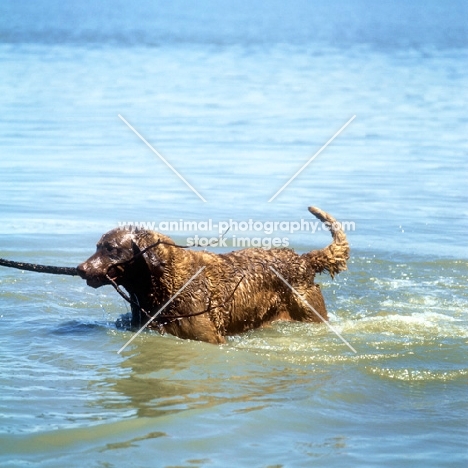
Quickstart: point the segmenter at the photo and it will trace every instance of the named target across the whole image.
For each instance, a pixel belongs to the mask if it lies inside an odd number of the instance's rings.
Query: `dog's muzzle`
[[[88,286],[95,288],[98,288],[104,285],[109,284],[109,280],[107,279],[105,275],[96,275],[90,274],[89,270],[86,267],[85,263],[78,265],[77,270],[79,275],[82,279],[86,280]]]

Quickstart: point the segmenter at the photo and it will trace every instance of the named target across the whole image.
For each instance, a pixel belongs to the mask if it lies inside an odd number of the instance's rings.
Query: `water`
[[[111,288],[94,291],[78,279],[0,269],[1,383],[0,465],[5,466],[227,466],[341,466],[465,466],[467,462],[467,276],[466,232],[467,228],[467,15],[465,2],[304,2],[170,2],[65,3],[49,0],[28,4],[3,1],[0,11],[0,257],[56,265],[76,265],[91,254],[100,235],[124,221],[225,221],[313,221],[306,208],[312,204],[356,225],[348,235],[353,250],[348,270],[334,280],[319,276],[334,327],[354,346],[356,355],[324,326],[280,323],[230,339],[226,345],[216,346],[145,333],[120,355],[116,352],[133,334],[115,326],[127,307]],[[286,238],[300,252],[328,244],[328,232],[277,232],[270,235]],[[208,200],[204,203],[118,118],[120,113]],[[271,203],[267,200],[355,114],[353,122]],[[228,239],[241,235],[269,237],[263,232],[228,232]],[[172,232],[180,242],[194,233]]]

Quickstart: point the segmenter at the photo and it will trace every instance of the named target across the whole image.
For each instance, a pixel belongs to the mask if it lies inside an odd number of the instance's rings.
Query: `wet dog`
[[[288,248],[274,249],[250,248],[223,254],[189,250],[176,245],[170,238],[157,232],[141,229],[116,228],[103,235],[97,245],[96,253],[77,267],[79,275],[95,288],[108,284],[122,286],[129,294],[132,313],[132,324],[139,327],[154,316],[149,326],[181,338],[199,340],[211,343],[224,343],[225,336],[237,334],[279,320],[316,322],[328,319],[325,304],[319,285],[314,282],[315,274],[326,271],[332,276],[346,269],[346,264],[349,257],[349,246],[345,235],[340,226],[333,217],[318,208],[310,207],[309,211],[329,227],[333,240],[329,246],[300,255]]]

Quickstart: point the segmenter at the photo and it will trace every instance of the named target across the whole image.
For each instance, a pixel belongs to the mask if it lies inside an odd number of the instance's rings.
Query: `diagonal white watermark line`
[[[206,203],[206,199],[178,172],[158,151],[138,132],[121,114],[118,114],[118,117],[138,136],[163,162],[183,181],[202,201]]]
[[[131,339],[127,341],[127,343],[116,353],[119,354],[146,328],[147,328],[152,321],[159,315],[194,279],[206,268],[203,266],[173,295],[154,315],[151,319],[150,319],[141,327],[139,331],[134,334]]]
[[[295,288],[291,285],[289,283],[280,273],[271,266],[268,267],[289,287],[313,312],[319,317],[319,319],[327,325],[329,329],[335,333],[341,340],[345,344],[355,353],[358,352],[352,347],[348,341],[344,339],[342,335],[333,327],[316,311],[314,307],[309,304]]]
[[[327,146],[356,118],[355,114],[351,119],[336,132],[317,152],[297,171],[270,199],[267,201],[270,202],[272,201],[300,174]]]

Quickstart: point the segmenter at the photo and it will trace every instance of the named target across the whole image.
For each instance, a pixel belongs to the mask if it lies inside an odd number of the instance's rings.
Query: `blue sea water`
[[[319,276],[334,327],[354,346],[356,355],[323,325],[280,323],[233,338],[220,347],[147,333],[137,338],[121,356],[116,352],[132,335],[115,325],[127,307],[112,289],[93,290],[77,279],[0,269],[0,462],[1,466],[276,466],[466,466],[468,461],[467,350],[468,337],[467,196],[468,7],[464,1],[335,1],[193,2],[53,1],[17,2],[5,0],[0,3],[0,257],[54,265],[76,265],[91,254],[100,234],[124,222],[236,221],[287,222],[314,221],[306,207],[315,205],[354,225],[347,233],[353,251],[348,270],[334,280]],[[286,237],[290,246],[302,252],[328,244],[330,234],[319,228],[317,232],[276,230],[271,236]],[[125,119],[206,201],[197,196],[121,119]],[[232,244],[235,235],[268,238],[266,232],[231,232],[226,235]],[[315,157],[274,200],[268,202],[310,158]],[[170,232],[181,242],[198,232]],[[348,126],[316,157],[316,153],[352,118]]]

